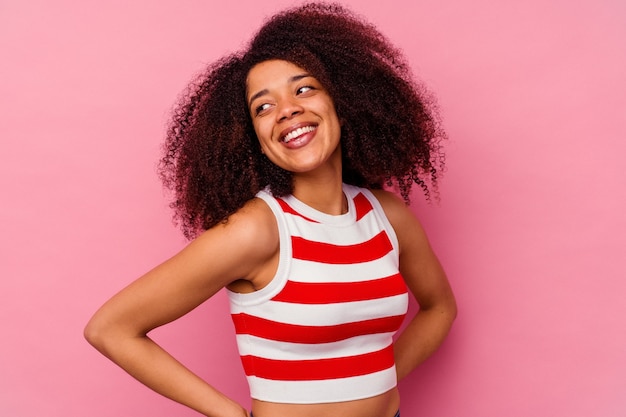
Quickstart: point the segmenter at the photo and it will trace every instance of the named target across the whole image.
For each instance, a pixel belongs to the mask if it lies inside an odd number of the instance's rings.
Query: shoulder
[[[397,236],[401,251],[405,251],[408,247],[419,246],[428,246],[428,241],[421,223],[413,212],[400,197],[388,191],[382,190],[370,190],[381,205],[386,216],[394,230]]]
[[[246,230],[252,228],[256,231],[261,231],[267,227],[268,223],[275,223],[275,218],[273,213],[267,203],[260,198],[255,197],[245,203],[244,206],[239,209],[231,215],[223,222],[218,225],[226,229],[233,229],[241,231],[240,229]]]
[[[394,228],[408,218],[415,218],[415,217],[409,208],[402,199],[401,199],[395,194],[385,190],[378,189],[370,190],[370,191],[378,201],[383,209],[386,216]]]
[[[274,256],[279,249],[279,235],[276,220],[269,206],[262,199],[254,198],[247,202],[244,206],[231,215],[227,219],[201,234],[192,244],[205,249],[199,251],[204,253],[213,252],[213,261],[228,260],[237,277],[246,277]]]
[[[269,206],[261,198],[253,198],[223,222],[214,227],[220,229],[221,233],[234,238],[243,246],[263,250],[258,246],[267,247],[272,247],[278,244],[278,231],[275,217]]]

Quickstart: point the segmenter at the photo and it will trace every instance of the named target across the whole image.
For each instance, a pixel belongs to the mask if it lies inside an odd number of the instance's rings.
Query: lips
[[[302,123],[297,125],[289,127],[290,128],[284,130],[281,134],[280,138],[281,142],[286,144],[299,137],[308,133],[315,131],[317,128],[317,124],[310,124]]]

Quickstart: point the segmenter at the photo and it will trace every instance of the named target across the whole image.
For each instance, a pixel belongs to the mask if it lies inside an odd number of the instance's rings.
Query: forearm
[[[394,352],[398,377],[398,381],[402,379],[437,350],[442,343],[449,332],[456,315],[456,307],[452,305],[445,308],[438,308],[422,309],[417,313],[398,338],[394,345]]]
[[[148,337],[139,337],[119,338],[114,342],[100,343],[95,340],[92,344],[106,356],[143,384],[162,395],[187,406],[207,416],[216,417],[247,417],[247,410],[218,391],[188,369]]]

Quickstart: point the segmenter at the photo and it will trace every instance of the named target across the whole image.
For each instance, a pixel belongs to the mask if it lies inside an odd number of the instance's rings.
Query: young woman
[[[405,204],[415,182],[428,196],[443,166],[439,142],[443,137],[429,95],[414,81],[401,55],[374,27],[337,5],[309,4],[274,15],[259,31],[245,50],[214,63],[189,89],[174,114],[161,163],[162,179],[176,196],[172,206],[186,236],[193,240],[187,247],[128,286],[102,306],[86,327],[85,336],[96,348],[148,387],[205,415],[217,417],[248,416],[248,411],[186,368],[147,336],[152,329],[177,319],[226,287],[244,370],[249,381],[254,417],[393,417],[401,406],[396,384],[439,347],[456,316],[455,300],[445,275],[420,224]],[[416,298],[420,309],[393,343],[393,337],[406,315],[409,294]],[[402,198],[382,189],[386,185],[397,188]]]

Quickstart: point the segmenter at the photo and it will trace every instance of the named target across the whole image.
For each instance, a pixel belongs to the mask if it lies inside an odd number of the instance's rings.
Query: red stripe
[[[370,202],[363,193],[359,193],[353,200],[355,204],[356,212],[356,220],[358,221],[373,209],[373,208]]]
[[[276,301],[303,304],[327,304],[377,299],[406,293],[406,287],[402,277],[399,273],[388,277],[366,281],[354,282],[310,283],[296,282],[289,280],[279,294],[272,299]]]
[[[298,381],[303,380],[321,380],[343,378],[369,374],[387,369],[394,365],[393,347],[391,345],[381,350],[365,354],[339,358],[308,360],[279,360],[250,356],[241,356],[245,373],[249,376],[253,375],[259,377],[272,380]]]
[[[341,246],[322,242],[311,241],[300,237],[292,237],[293,258],[298,259],[331,264],[349,264],[366,262],[381,258],[393,249],[385,231],[382,231],[370,240],[358,244]]]
[[[320,223],[303,215],[297,212],[282,199],[278,198],[277,201],[281,207],[283,211],[283,212],[294,215],[298,216],[310,222],[316,223]]]
[[[246,334],[266,339],[285,342],[314,344],[335,342],[357,336],[371,334],[391,332],[397,331],[402,323],[405,315],[392,316],[327,326],[311,326],[281,323],[243,313],[232,314],[236,334]]]

